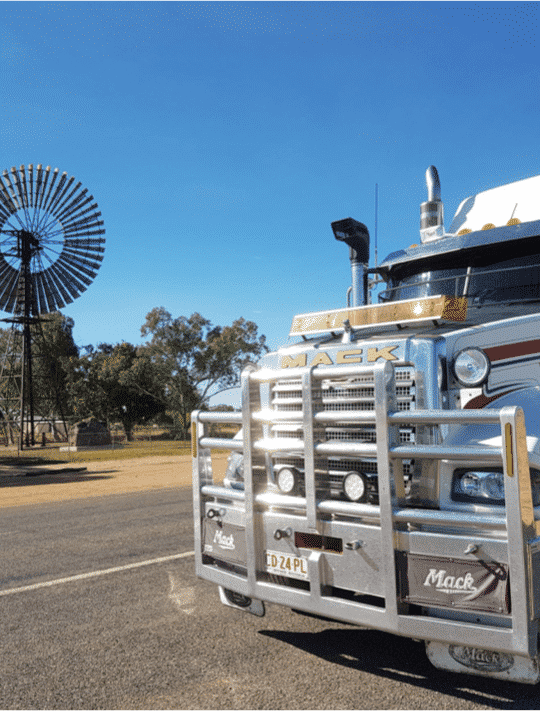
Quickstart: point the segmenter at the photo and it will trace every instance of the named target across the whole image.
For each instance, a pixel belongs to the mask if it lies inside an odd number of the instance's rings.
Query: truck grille
[[[345,379],[329,378],[322,381],[320,386],[313,391],[313,412],[340,412],[369,411],[375,409],[374,381],[370,374]],[[319,493],[333,498],[342,496],[343,480],[346,472],[355,471],[363,473],[368,481],[368,502],[378,504],[377,463],[375,458],[316,457],[316,486]],[[325,442],[338,441],[376,443],[376,432],[374,424],[345,424],[320,427],[316,432],[316,440]],[[281,413],[302,411],[302,391],[300,380],[282,380],[275,383],[272,389],[271,405],[273,410]],[[415,373],[412,367],[395,367],[395,388],[397,409],[401,411],[416,409],[416,384]],[[271,431],[273,437],[303,439],[303,425],[297,422],[284,420],[272,426]],[[284,456],[277,453],[271,458],[275,473],[285,466],[295,467],[302,476],[304,469],[303,457],[300,451],[298,456],[289,454]],[[398,435],[399,443],[413,445],[416,441],[416,429],[411,425],[400,425]],[[403,463],[406,487],[411,478],[414,462],[406,459]]]

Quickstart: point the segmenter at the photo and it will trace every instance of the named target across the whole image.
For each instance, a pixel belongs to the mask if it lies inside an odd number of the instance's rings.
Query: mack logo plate
[[[243,563],[245,566],[246,560],[246,550],[245,529],[225,522],[221,524],[214,520],[204,519],[203,524],[202,536],[203,544],[203,553],[211,556],[214,558]]]
[[[400,597],[403,601],[418,604],[449,608],[508,614],[510,608],[509,599],[508,570],[506,566],[493,561],[465,560],[402,553],[398,559],[398,574]]]

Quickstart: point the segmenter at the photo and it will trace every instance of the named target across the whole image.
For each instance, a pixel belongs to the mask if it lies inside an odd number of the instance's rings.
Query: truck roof
[[[379,265],[376,271],[386,271],[397,265],[412,262],[431,257],[489,245],[493,245],[539,236],[540,232],[540,219],[529,222],[507,226],[489,228],[460,235],[446,234],[438,240],[424,244],[412,245],[408,248],[391,253]]]
[[[381,263],[378,270],[386,271],[399,264],[439,255],[517,240],[540,235],[540,175],[496,187],[469,197],[461,202],[449,228],[441,237],[425,243],[412,245],[408,248],[391,253]]]

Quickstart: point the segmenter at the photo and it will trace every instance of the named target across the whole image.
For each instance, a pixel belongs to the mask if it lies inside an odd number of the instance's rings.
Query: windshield
[[[455,266],[448,264],[439,269],[435,264],[432,269],[427,266],[419,272],[419,264],[398,265],[390,274],[386,290],[379,294],[379,300],[384,302],[426,297],[438,295],[457,296],[468,296],[476,303],[540,300],[540,255],[526,255],[484,264],[463,263],[459,265],[462,260],[456,255]]]

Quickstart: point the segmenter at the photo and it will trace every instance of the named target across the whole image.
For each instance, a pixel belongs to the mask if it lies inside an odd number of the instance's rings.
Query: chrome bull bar
[[[534,514],[523,411],[518,407],[506,407],[499,410],[422,410],[396,411],[394,369],[387,361],[373,366],[351,365],[321,366],[273,370],[246,370],[242,377],[243,413],[194,412],[192,418],[193,474],[196,572],[201,577],[249,597],[296,608],[409,637],[478,647],[532,657],[537,655],[538,613],[534,587],[538,585],[532,559],[540,551],[539,526]],[[411,534],[421,526],[449,529],[449,540],[460,527],[470,535],[489,533],[505,544],[511,590],[511,613],[499,627],[496,621],[483,624],[450,619],[411,615],[398,599],[395,555]],[[273,506],[303,518],[305,531],[320,532],[321,515],[333,514],[379,527],[384,608],[327,596],[322,585],[323,553],[312,550],[307,560],[311,591],[280,587],[260,578],[262,556],[261,513]],[[463,460],[472,463],[503,463],[506,505],[501,514],[482,515],[451,511],[428,510],[406,506],[401,459]],[[317,498],[315,485],[315,455],[377,457],[379,506]],[[235,506],[245,528],[246,557],[244,574],[205,563],[201,530],[209,501],[226,511]],[[399,444],[396,426],[402,423],[437,425],[499,423],[501,428],[501,446],[446,447],[442,444]],[[329,377],[350,377],[373,373],[375,393],[375,411],[313,412],[313,384]],[[305,464],[305,496],[288,496],[264,491],[253,475],[253,459],[275,452],[301,451]],[[301,380],[303,411],[283,414],[261,407],[260,384],[289,379]],[[213,482],[210,449],[242,450],[244,462],[244,491],[226,488]],[[376,444],[344,441],[316,442],[315,424],[339,423],[372,423],[376,429]],[[303,440],[269,438],[267,425],[286,419],[297,419],[303,430]],[[207,425],[214,423],[235,423],[243,426],[243,440],[207,437]]]

